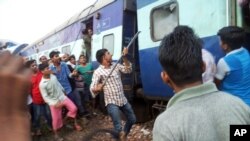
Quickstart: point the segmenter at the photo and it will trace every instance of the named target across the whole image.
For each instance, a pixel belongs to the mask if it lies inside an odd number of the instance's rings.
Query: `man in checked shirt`
[[[105,85],[103,85],[104,80],[107,78],[110,72],[114,66],[114,64],[112,64],[112,56],[108,51],[107,49],[102,49],[98,50],[96,54],[96,58],[100,65],[94,72],[92,80],[90,87],[91,92],[95,95],[101,91],[105,92],[104,93],[105,106],[107,107],[108,114],[111,116],[115,130],[119,133],[119,137],[121,141],[127,140],[126,139],[126,138],[132,126],[136,121],[136,118],[133,110],[130,104],[124,95],[123,87],[121,79],[121,72],[124,73],[131,73],[132,69],[131,63],[128,60],[125,56],[126,56],[128,52],[128,48],[124,48],[123,51],[123,60],[124,64],[123,65],[119,64],[118,63],[115,69],[110,76]],[[123,112],[127,119],[125,126],[122,128],[120,112],[120,110]]]

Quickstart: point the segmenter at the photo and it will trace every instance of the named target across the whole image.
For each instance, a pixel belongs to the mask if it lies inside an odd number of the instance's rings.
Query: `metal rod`
[[[108,76],[104,81],[103,85],[104,87],[108,79],[112,73],[115,69],[118,64],[122,58],[122,56],[121,56],[114,66],[110,72]],[[127,48],[129,48],[138,36],[140,32],[139,30],[133,37],[127,46]]]

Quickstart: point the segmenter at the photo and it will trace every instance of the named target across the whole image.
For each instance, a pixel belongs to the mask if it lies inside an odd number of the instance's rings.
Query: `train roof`
[[[91,14],[95,13],[95,12],[103,7],[104,7],[117,0],[97,0],[95,3],[84,9],[78,13],[73,16],[62,24],[44,36],[33,43],[29,45],[22,50],[23,51],[29,48],[34,46],[34,45],[38,44],[49,37],[60,31],[74,23],[81,20],[87,20]],[[87,19],[82,19],[85,18]]]

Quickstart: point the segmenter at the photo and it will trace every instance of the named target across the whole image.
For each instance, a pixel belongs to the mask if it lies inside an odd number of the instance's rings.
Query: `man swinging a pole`
[[[128,48],[132,43],[139,33],[139,31],[133,38],[130,42],[128,46],[123,49],[123,53],[122,57],[118,60],[116,64],[112,64],[112,56],[108,51],[107,49],[102,49],[98,50],[96,54],[96,58],[100,65],[96,70],[93,75],[92,82],[90,88],[93,97],[101,91],[105,92],[104,93],[105,106],[107,107],[108,114],[111,116],[115,130],[115,131],[119,133],[119,138],[121,141],[125,141],[128,134],[132,126],[136,121],[136,118],[133,110],[130,104],[126,98],[124,94],[123,87],[121,79],[121,72],[124,73],[131,73],[132,71],[132,66],[131,64],[126,57],[128,53]],[[121,122],[120,110],[123,112],[127,120],[125,125],[123,129]],[[121,59],[122,58],[124,63],[123,64],[123,65],[118,63]]]

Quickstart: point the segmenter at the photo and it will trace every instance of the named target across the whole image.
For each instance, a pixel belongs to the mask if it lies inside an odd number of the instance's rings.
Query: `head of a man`
[[[57,51],[51,51],[49,55],[50,58],[53,63],[60,63],[60,61],[59,52]]]
[[[76,64],[76,60],[74,55],[70,55],[72,56],[69,56],[69,62],[72,64]]]
[[[203,65],[202,58],[202,52],[201,54],[202,44],[201,39],[197,36],[196,36],[194,32],[190,27],[184,26],[177,26],[172,33],[171,33],[164,37],[159,48],[159,60],[161,65],[163,69],[161,76],[164,82],[168,84],[171,87],[175,86],[179,87],[183,87],[190,84],[198,82],[202,82]]]
[[[217,35],[220,37],[220,45],[222,48],[226,53],[236,49],[239,49],[243,44],[245,40],[245,33],[244,29],[241,28],[236,26],[226,26],[228,27],[224,27],[218,31]]]
[[[34,60],[30,60],[25,63],[25,67],[29,69],[34,72],[37,72],[38,68],[37,67],[36,61]]]
[[[85,55],[83,55],[83,54],[79,56],[79,62],[80,64],[84,64],[87,63],[87,59]]]
[[[48,61],[47,57],[44,55],[43,55],[39,57],[39,61],[42,63],[47,63]]]
[[[39,64],[38,69],[39,67],[39,69],[44,75],[48,75],[51,74],[51,70],[49,69],[49,65],[47,64]]]
[[[70,61],[69,60],[70,55],[67,53],[63,53],[59,54],[59,56],[61,60],[61,61],[66,62]]]
[[[93,34],[93,33],[92,29],[88,29],[87,31],[89,36],[92,36]]]
[[[105,49],[101,49],[97,51],[96,56],[97,61],[101,64],[106,63],[111,63],[112,61],[112,56],[107,49],[103,48]]]

